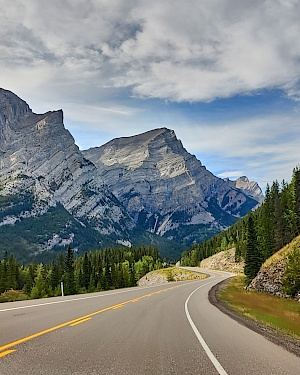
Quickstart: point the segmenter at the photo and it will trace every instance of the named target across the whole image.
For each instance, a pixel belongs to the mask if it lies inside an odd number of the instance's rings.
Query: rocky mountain
[[[122,205],[108,189],[101,177],[98,176],[96,167],[89,161],[85,159],[77,147],[71,134],[64,128],[62,110],[41,114],[34,114],[27,104],[11,92],[1,89],[0,94],[0,225],[1,239],[11,244],[10,234],[15,233],[15,242],[19,253],[23,247],[31,247],[31,255],[50,249],[72,243],[79,246],[84,237],[89,237],[94,246],[100,247],[102,243],[108,243],[107,239],[120,240],[127,239],[130,231],[134,228],[135,224]],[[36,228],[36,222],[33,226],[34,218],[39,218],[38,225],[48,227],[48,231]],[[17,232],[22,233],[22,237],[18,238]]]
[[[122,203],[136,224],[151,232],[189,245],[194,241],[201,241],[209,237],[232,224],[239,218],[257,206],[262,196],[262,192],[256,183],[250,183],[246,176],[235,181],[225,180],[217,177],[207,170],[195,156],[187,152],[172,130],[165,128],[160,128],[135,136],[115,139],[100,147],[90,149],[83,152],[84,156],[94,164],[112,192]]]
[[[172,130],[162,128],[132,137],[115,139],[101,147],[81,152],[76,145],[72,136],[63,124],[63,114],[61,110],[38,114],[33,113],[28,104],[10,91],[0,88],[0,257],[7,250],[14,253],[20,260],[26,261],[33,256],[50,257],[53,252],[70,244],[79,251],[118,244],[126,246],[136,243],[154,244],[158,246],[163,256],[175,259],[179,257],[183,245],[203,240],[231,224],[258,204],[259,187],[243,178],[235,182],[218,178],[208,171],[197,158],[187,152]]]
[[[249,179],[245,176],[243,176],[234,181],[232,181],[233,186],[243,191],[248,196],[253,198],[259,202],[262,203],[264,199],[264,197],[261,189],[257,182],[253,181],[249,181]]]

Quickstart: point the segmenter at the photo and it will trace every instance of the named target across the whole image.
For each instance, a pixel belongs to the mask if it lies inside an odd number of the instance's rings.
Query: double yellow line
[[[67,326],[72,326],[72,327],[85,322],[89,320],[94,316],[107,311],[111,310],[118,309],[130,303],[134,303],[144,298],[153,296],[154,295],[186,285],[186,283],[182,284],[161,290],[154,292],[129,300],[105,308],[86,315],[76,319],[69,321],[63,323],[49,328],[47,329],[28,336],[4,345],[0,347],[0,358],[1,358],[16,351],[16,349],[11,349],[18,345],[38,337],[54,331]]]

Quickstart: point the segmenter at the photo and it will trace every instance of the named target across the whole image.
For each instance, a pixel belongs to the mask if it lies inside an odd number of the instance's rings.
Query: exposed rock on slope
[[[235,185],[233,186],[241,190],[250,197],[255,198],[258,202],[262,203],[264,199],[264,197],[262,191],[257,182],[253,181],[249,181],[249,179],[245,176],[243,176],[232,182]]]
[[[225,251],[222,251],[212,256],[201,261],[200,266],[202,268],[225,271],[229,272],[238,273],[243,273],[244,269],[244,261],[242,260],[238,262],[235,261],[235,249],[233,248]]]
[[[115,244],[148,243],[159,246],[162,255],[170,259],[177,259],[183,246],[175,241],[187,243],[201,241],[230,225],[258,204],[258,199],[249,197],[251,188],[245,180],[240,190],[234,182],[217,178],[204,167],[197,158],[186,151],[171,129],[161,128],[132,137],[115,139],[101,147],[81,153],[76,145],[72,136],[63,126],[63,114],[61,110],[36,115],[24,101],[9,91],[0,88],[0,255],[6,250],[13,251],[15,255],[22,252],[25,260],[36,254],[69,245],[85,250]]]
[[[283,295],[283,289],[282,291],[283,282],[283,278],[285,274],[285,268],[287,261],[288,256],[294,248],[300,249],[300,236],[298,236],[290,243],[274,254],[268,259],[265,262],[261,267],[257,275],[252,281],[248,287],[250,289],[265,292],[276,295]],[[300,295],[299,298],[300,301]]]
[[[203,279],[209,276],[205,274],[201,273],[192,271],[187,269],[175,267],[168,268],[152,271],[148,273],[139,280],[137,284],[140,286],[152,285],[161,284],[169,282],[180,281],[190,280]]]
[[[236,184],[243,185],[243,189],[237,188],[234,182],[218,178],[206,169],[197,158],[186,151],[172,130],[161,128],[131,137],[115,139],[100,147],[87,150],[83,152],[84,156],[95,164],[111,190],[127,209],[135,222],[149,231],[169,238],[180,239],[189,244],[195,241],[201,241],[222,229],[234,223],[237,218],[244,215],[258,204],[258,199],[249,196],[250,186],[237,182]]]
[[[133,228],[135,224],[122,205],[108,189],[101,178],[97,174],[97,169],[91,162],[85,159],[75,144],[72,136],[63,126],[63,114],[61,110],[38,115],[32,112],[26,103],[11,92],[0,89],[0,196],[2,204],[0,219],[0,225],[13,224],[29,217],[41,216],[60,203],[82,226],[90,225],[102,235],[109,234],[113,236],[123,238],[124,233]],[[72,232],[69,232],[68,238],[72,237]],[[52,237],[54,233],[48,233]]]

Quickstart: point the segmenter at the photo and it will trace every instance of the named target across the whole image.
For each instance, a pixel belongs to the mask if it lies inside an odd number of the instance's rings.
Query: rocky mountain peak
[[[251,181],[245,176],[241,176],[241,177],[234,181],[234,183],[235,187],[244,191],[247,195],[252,197],[262,203],[264,199],[264,196],[262,191],[260,187],[257,182],[253,181]]]
[[[52,244],[53,236],[64,232],[64,239],[72,242],[79,232],[85,231],[89,238],[107,238],[124,244],[140,237],[156,238],[170,246],[170,239],[189,245],[195,241],[201,241],[230,225],[257,205],[257,199],[250,198],[250,192],[258,187],[244,177],[235,182],[224,180],[215,176],[205,168],[195,156],[187,152],[173,130],[163,127],[130,137],[117,138],[100,147],[81,152],[76,145],[70,132],[64,127],[62,110],[52,111],[42,114],[33,113],[27,103],[11,92],[0,89],[0,199],[6,204],[5,209],[0,209],[0,235],[8,224],[25,225],[23,220],[38,216],[43,220],[54,207],[60,207],[56,213],[67,215],[77,228],[74,232],[64,220],[55,221],[55,225],[60,223],[60,231],[52,230],[47,241]],[[38,237],[37,251],[45,246]],[[22,234],[31,238],[26,229]]]
[[[32,113],[32,112],[27,103],[21,99],[13,93],[7,90],[0,88],[0,121],[1,125],[5,125],[9,122],[12,122],[21,117],[26,116]]]
[[[168,152],[171,159],[175,152],[177,154],[185,151],[180,141],[177,139],[174,131],[166,128],[158,128],[144,133],[129,137],[115,138],[103,146],[90,149],[84,153],[93,159],[97,158],[96,155],[101,155],[98,161],[98,163],[110,166],[115,165],[119,165],[127,169],[133,170],[140,167],[151,159],[156,160],[158,164]]]
[[[234,181],[226,181],[215,176],[205,168],[195,156],[188,153],[176,136],[174,131],[166,128],[160,128],[131,137],[115,139],[100,147],[83,151],[84,156],[97,166],[98,171],[103,177],[115,196],[121,201],[135,221],[151,232],[173,239],[179,240],[185,237],[187,244],[202,237],[201,230],[207,233],[214,228],[218,230],[233,223],[237,217],[242,216],[258,204],[257,200],[250,198],[245,191],[236,187]]]
[[[64,127],[62,110],[47,112],[43,114],[34,114],[24,101],[12,93],[1,89],[0,96],[0,114],[2,120],[0,124],[0,196],[4,201],[30,199],[31,205],[23,203],[27,208],[20,212],[15,209],[9,210],[15,214],[5,214],[5,210],[0,212],[0,228],[8,223],[15,223],[26,217],[43,216],[54,207],[61,205],[74,219],[79,221],[83,226],[87,226],[101,234],[123,237],[123,233],[132,228],[134,223],[120,203],[107,188],[102,178],[97,175],[96,167],[90,161],[86,160],[76,145],[70,132]],[[73,238],[75,233],[69,232],[67,238]],[[63,227],[67,223],[62,223]]]

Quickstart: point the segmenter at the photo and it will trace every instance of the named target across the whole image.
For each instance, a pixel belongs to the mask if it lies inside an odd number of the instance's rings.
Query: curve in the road
[[[218,371],[219,375],[228,375],[227,373],[220,363],[214,355],[200,333],[193,321],[190,315],[188,308],[188,303],[193,294],[208,284],[212,283],[214,281],[210,281],[202,285],[194,290],[188,297],[185,303],[185,312],[188,320],[198,340],[209,358],[216,369]]]

